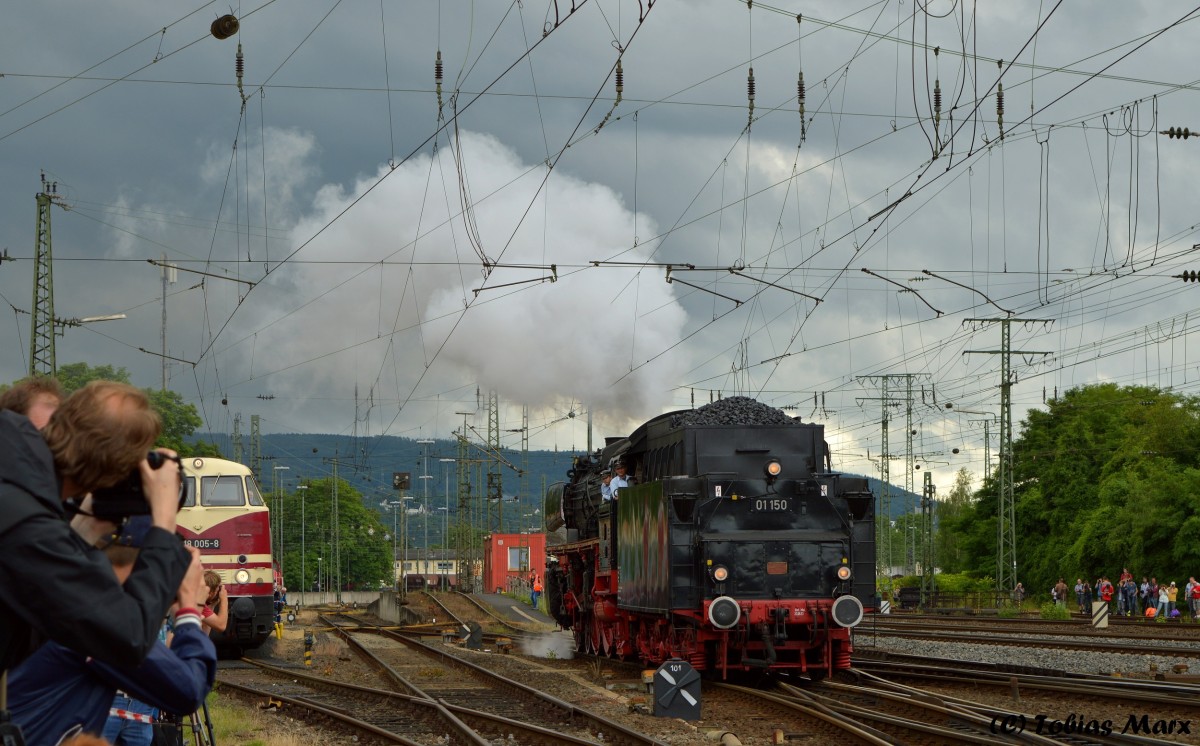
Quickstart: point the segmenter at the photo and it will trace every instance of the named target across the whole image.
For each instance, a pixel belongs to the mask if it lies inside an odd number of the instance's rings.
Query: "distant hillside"
[[[359,447],[347,436],[315,434],[265,434],[261,436],[263,461],[260,477],[261,488],[268,493],[275,488],[274,475],[279,474],[281,490],[289,491],[305,480],[330,477],[334,471],[333,459],[338,459],[338,476],[349,482],[363,494],[365,505],[377,508],[382,500],[395,500],[398,494],[392,488],[392,472],[410,472],[412,488],[406,493],[414,498],[411,509],[416,509],[428,494],[429,511],[435,512],[442,507],[449,507],[452,516],[456,505],[447,505],[446,496],[457,492],[456,463],[441,462],[443,458],[457,459],[457,441],[439,438],[426,445],[409,438],[382,436],[360,441]],[[540,526],[540,510],[545,486],[564,479],[575,453],[538,450],[528,452],[528,494],[520,494],[521,479],[513,468],[501,466],[504,526]],[[891,490],[891,513],[893,518],[904,513],[906,504],[917,510],[920,497],[894,485]],[[231,438],[226,434],[199,434],[197,438],[214,443],[228,459],[233,457]],[[505,448],[501,454],[513,467],[522,468],[522,453]],[[481,463],[470,463],[472,485],[486,484],[486,476],[480,479]],[[250,463],[249,437],[243,436],[243,462]],[[427,446],[429,479],[421,479],[425,468],[422,455]],[[868,476],[871,489],[878,497],[880,481]],[[481,460],[481,452],[473,447],[467,458]]]

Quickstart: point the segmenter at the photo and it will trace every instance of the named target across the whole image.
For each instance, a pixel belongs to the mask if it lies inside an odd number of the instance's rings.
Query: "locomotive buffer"
[[[682,659],[674,658],[666,661],[657,669],[654,679],[655,716],[678,718],[686,720],[699,720],[701,716],[701,678],[690,663]]]

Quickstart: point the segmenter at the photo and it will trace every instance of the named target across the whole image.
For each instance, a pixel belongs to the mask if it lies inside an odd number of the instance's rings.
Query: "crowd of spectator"
[[[1073,591],[1076,612],[1091,615],[1096,601],[1108,604],[1110,612],[1120,616],[1142,616],[1160,619],[1172,619],[1184,617],[1195,621],[1200,615],[1200,584],[1193,575],[1181,589],[1175,581],[1159,582],[1156,576],[1143,575],[1139,584],[1128,568],[1123,568],[1115,585],[1107,575],[1101,575],[1093,583],[1082,577],[1077,579],[1072,590],[1061,576],[1050,591],[1052,602],[1065,609]],[[1025,598],[1025,590],[1019,582],[1011,595],[1018,604]]]

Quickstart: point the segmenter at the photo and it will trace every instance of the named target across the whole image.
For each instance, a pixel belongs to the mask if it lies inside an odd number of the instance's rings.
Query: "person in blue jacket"
[[[178,590],[171,645],[157,642],[139,666],[106,664],[51,641],[41,647],[21,665],[9,672],[8,701],[12,721],[21,727],[27,746],[52,745],[77,733],[101,734],[118,691],[168,713],[182,715],[194,713],[202,704],[214,682],[217,657],[215,647],[202,628],[198,606],[207,595],[199,551],[189,547],[192,561]],[[132,572],[138,548],[150,533],[150,519],[144,516],[128,519],[123,527],[109,538],[105,552],[111,558],[118,581],[124,580]]]

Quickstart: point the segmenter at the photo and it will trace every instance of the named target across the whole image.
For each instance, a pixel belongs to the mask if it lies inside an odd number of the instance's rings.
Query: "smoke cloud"
[[[332,390],[345,401],[354,385],[419,412],[430,394],[457,388],[496,390],[504,403],[548,408],[575,401],[594,411],[599,422],[619,427],[657,413],[670,401],[671,389],[688,363],[680,353],[663,352],[682,337],[687,316],[660,268],[642,268],[635,263],[654,260],[652,243],[631,248],[634,216],[614,190],[556,171],[548,178],[545,163],[526,163],[494,136],[463,132],[459,148],[441,141],[438,148],[394,168],[386,164],[347,187],[326,184],[289,233],[292,258],[251,295],[260,311],[239,314],[241,355],[223,357],[222,366],[238,366],[246,379],[267,375],[274,392],[285,388],[292,397],[315,397]],[[316,151],[316,143],[288,132],[289,151],[299,156]],[[658,232],[649,217],[639,215],[638,231],[651,236]],[[311,406],[295,422],[315,412]],[[309,178],[312,168],[297,168]]]

